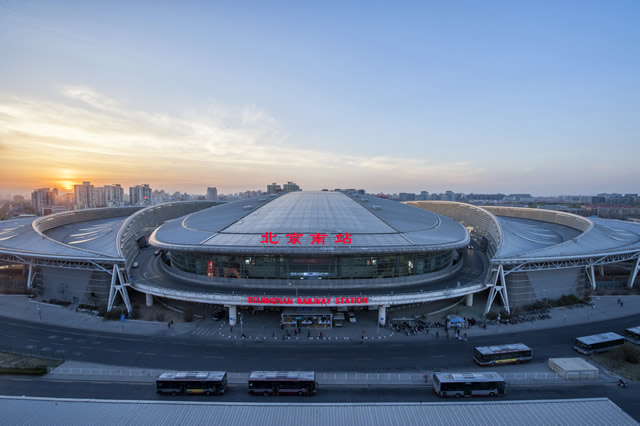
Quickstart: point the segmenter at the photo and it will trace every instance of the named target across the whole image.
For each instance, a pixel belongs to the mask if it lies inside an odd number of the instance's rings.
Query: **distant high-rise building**
[[[152,190],[147,183],[146,184],[138,185],[129,188],[129,203],[134,206],[143,205],[151,205],[152,201]]]
[[[98,207],[105,207],[107,206],[106,199],[106,192],[104,187],[94,187],[94,194],[95,206]]]
[[[34,210],[37,215],[44,215],[44,208],[50,208],[55,202],[55,194],[47,188],[41,188],[33,191],[31,195],[32,205]]]
[[[273,184],[267,185],[267,194],[275,194],[283,191],[280,185],[275,183],[271,183]]]
[[[116,184],[112,185],[106,185],[102,187],[98,187],[94,188],[94,195],[96,207],[113,207],[122,206],[124,203],[124,191],[120,184]]]
[[[24,196],[20,195],[14,195],[13,198],[13,203],[17,204],[19,203],[23,203],[25,199]]]
[[[210,201],[214,201],[218,200],[217,188],[215,187],[208,187],[207,189],[206,200]]]
[[[114,184],[112,185],[105,185],[104,188],[105,205],[111,207],[122,206],[124,203],[124,190],[120,184]]]
[[[88,181],[83,181],[82,185],[74,185],[75,204],[78,209],[96,208],[96,203],[94,191],[94,186]]]
[[[415,199],[415,194],[413,193],[400,193],[399,196],[399,201],[414,201]]]
[[[301,190],[299,186],[295,183],[290,181],[285,184],[283,184],[283,191],[288,192],[299,191]]]

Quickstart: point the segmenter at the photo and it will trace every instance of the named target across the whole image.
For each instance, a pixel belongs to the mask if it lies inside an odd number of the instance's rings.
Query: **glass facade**
[[[404,254],[371,256],[315,256],[259,255],[255,256],[223,255],[192,252],[171,252],[171,261],[173,266],[185,272],[212,277],[251,279],[281,279],[285,280],[296,279],[366,279],[402,277],[432,273],[444,269],[452,263],[452,251],[439,251]]]

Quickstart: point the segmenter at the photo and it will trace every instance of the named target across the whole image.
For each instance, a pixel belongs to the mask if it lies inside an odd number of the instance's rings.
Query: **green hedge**
[[[12,368],[0,367],[0,374],[15,375],[36,375],[41,376],[47,374],[48,370],[47,367],[40,367],[22,368],[14,367]]]

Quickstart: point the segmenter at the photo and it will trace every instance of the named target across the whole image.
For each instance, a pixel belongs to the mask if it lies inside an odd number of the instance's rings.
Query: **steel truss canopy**
[[[564,212],[510,207],[481,207],[452,202],[415,202],[413,207],[367,195],[347,195],[339,193],[309,193],[299,192],[276,197],[269,196],[214,206],[201,202],[170,203],[144,208],[93,209],[56,214],[37,219],[27,218],[0,222],[0,262],[29,265],[28,287],[32,285],[37,267],[49,267],[100,271],[112,276],[109,307],[119,293],[129,308],[127,288],[131,286],[127,269],[138,253],[137,240],[155,230],[151,237],[154,245],[171,250],[192,250],[211,253],[255,252],[257,248],[262,253],[321,253],[325,255],[464,249],[470,240],[466,228],[473,229],[474,236],[486,237],[490,266],[487,276],[481,282],[463,283],[462,288],[449,292],[396,295],[391,298],[371,297],[371,304],[385,305],[411,303],[419,299],[456,297],[490,288],[488,308],[499,294],[508,311],[509,307],[506,278],[510,273],[583,268],[592,288],[596,287],[594,267],[616,263],[628,263],[631,267],[628,286],[632,286],[640,270],[640,224],[629,222],[582,217]],[[273,246],[262,244],[261,240],[267,231],[282,236],[289,232],[300,232],[307,239],[311,233],[352,234],[354,243],[347,246],[333,241],[323,248],[306,244],[291,246],[284,240]],[[143,283],[133,283],[136,289],[148,294],[213,303],[226,299],[229,306],[243,304],[238,296],[214,294],[188,294],[168,288],[149,287]],[[67,227],[73,235],[66,235],[63,227]]]

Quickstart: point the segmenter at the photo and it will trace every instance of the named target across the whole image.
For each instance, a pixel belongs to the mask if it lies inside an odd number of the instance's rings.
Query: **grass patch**
[[[592,355],[592,359],[599,364],[607,369],[612,371],[616,374],[631,380],[640,380],[640,348],[632,343],[626,342],[623,346],[616,348],[604,353]]]
[[[47,373],[49,367],[56,367],[63,362],[59,360],[53,360],[42,358],[3,352],[0,352],[0,374],[14,374],[37,375],[43,375]]]

